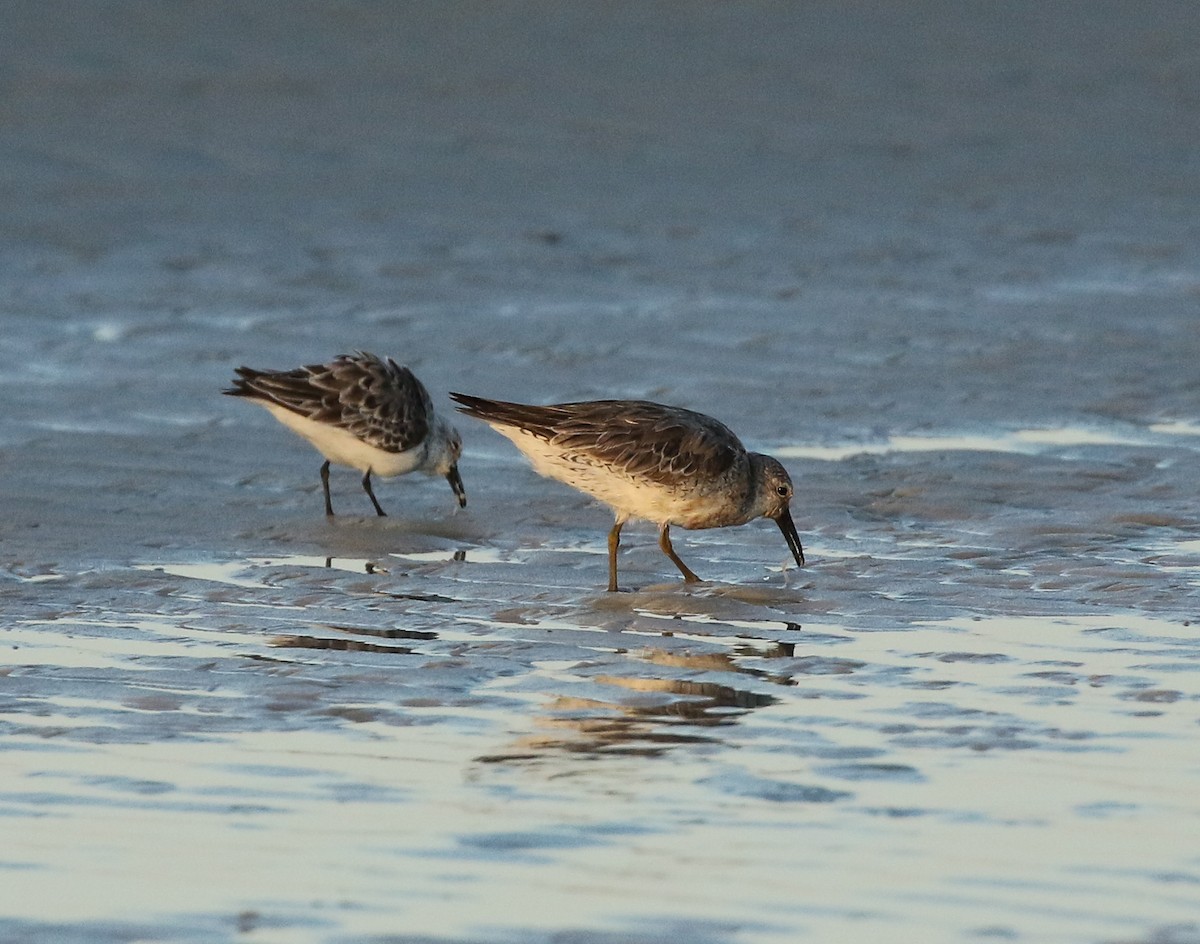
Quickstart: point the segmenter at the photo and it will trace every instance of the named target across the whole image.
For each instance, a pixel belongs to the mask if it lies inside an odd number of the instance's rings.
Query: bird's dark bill
[[[805,561],[802,546],[789,511],[786,507],[775,520],[781,531],[798,565],[804,567]]]
[[[451,467],[450,471],[446,474],[446,478],[450,485],[458,501],[460,507],[465,507],[467,503],[467,498],[464,486],[460,475],[456,465]]]

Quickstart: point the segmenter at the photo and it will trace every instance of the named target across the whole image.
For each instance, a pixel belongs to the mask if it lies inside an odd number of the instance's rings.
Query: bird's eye
[[[788,486],[784,485],[779,485],[776,489],[777,494],[781,497],[786,497],[790,494],[790,490]]]

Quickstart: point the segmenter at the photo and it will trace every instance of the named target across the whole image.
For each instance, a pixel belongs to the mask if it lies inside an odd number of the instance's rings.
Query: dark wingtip
[[[482,419],[488,416],[488,407],[494,403],[486,399],[451,391],[448,395],[458,406],[456,408],[459,412],[475,418]]]
[[[234,369],[236,376],[231,382],[232,386],[221,391],[222,394],[232,396],[253,397],[258,395],[248,383],[262,372],[246,366],[241,366]]]

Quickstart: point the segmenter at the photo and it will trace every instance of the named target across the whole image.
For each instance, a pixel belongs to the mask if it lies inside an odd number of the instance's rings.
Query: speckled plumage
[[[232,387],[223,391],[227,395],[247,398],[265,407],[285,425],[310,441],[326,459],[321,469],[327,515],[333,515],[328,483],[330,461],[363,471],[363,486],[379,515],[384,515],[370,485],[371,473],[387,477],[418,471],[447,477],[461,507],[467,502],[456,464],[461,454],[461,438],[455,429],[437,414],[426,388],[408,368],[362,351],[349,355],[340,355],[328,364],[315,364],[285,371],[268,371],[239,366]]]
[[[616,589],[616,554],[621,526],[631,518],[644,518],[659,524],[660,546],[690,583],[699,579],[675,554],[668,535],[671,523],[691,530],[741,524],[761,516],[771,517],[779,525],[798,564],[804,565],[803,552],[788,510],[793,486],[781,463],[771,457],[747,451],[733,432],[714,418],[689,410],[641,400],[603,400],[535,406],[451,393],[461,412],[484,421],[514,442],[540,474],[566,483],[610,505],[617,519],[609,536],[610,591]]]

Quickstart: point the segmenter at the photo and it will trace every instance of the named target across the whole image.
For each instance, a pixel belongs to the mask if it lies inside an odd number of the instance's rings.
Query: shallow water
[[[1200,295],[1193,130],[1200,93],[1193,4],[1091,4],[1080,18],[1032,4],[802,5],[399,5],[154,7],[121,1],[76,9],[17,3],[0,38],[0,161],[7,172],[0,425],[0,941],[551,942],[1033,941],[1180,944],[1200,941],[1200,635],[1200,528],[1198,522]],[[809,567],[798,571],[771,523],[675,535],[676,550],[708,582],[684,587],[645,524],[624,531],[620,594],[605,594],[607,511],[537,476],[503,438],[463,417],[465,511],[439,478],[378,481],[386,518],[375,518],[353,472],[334,470],[335,520],[323,518],[317,455],[261,411],[219,395],[236,365],[290,367],[360,347],[407,360],[446,406],[448,389],[533,401],[642,396],[710,412],[791,469]]]

